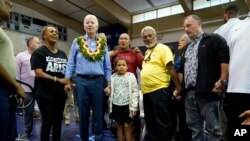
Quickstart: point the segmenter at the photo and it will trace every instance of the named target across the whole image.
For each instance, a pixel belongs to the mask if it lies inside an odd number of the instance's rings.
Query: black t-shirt
[[[57,53],[52,53],[47,47],[43,46],[35,50],[31,57],[31,69],[34,70],[39,68],[43,70],[43,72],[44,72],[52,76],[56,76],[58,78],[64,78],[64,74],[66,69],[67,61],[67,57],[65,53],[61,50],[59,50],[59,48]],[[44,79],[37,77],[35,77],[35,87],[34,85],[35,90],[35,94],[49,99],[60,98],[66,98],[66,95],[64,91],[64,85],[58,82],[54,82],[53,80],[48,79]]]

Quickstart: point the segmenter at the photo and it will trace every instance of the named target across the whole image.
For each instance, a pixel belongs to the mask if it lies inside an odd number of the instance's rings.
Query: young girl
[[[118,141],[124,141],[124,136],[126,141],[130,141],[131,139],[131,125],[130,123],[132,119],[136,116],[138,109],[139,90],[138,89],[137,81],[134,74],[126,71],[129,69],[127,63],[125,59],[117,59],[115,66],[116,73],[113,74],[111,78],[111,87],[110,106],[110,110],[117,124],[117,135]]]

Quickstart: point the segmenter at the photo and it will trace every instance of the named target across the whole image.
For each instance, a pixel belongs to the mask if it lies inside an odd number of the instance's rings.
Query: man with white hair
[[[104,36],[98,36],[97,29],[98,31],[99,26],[97,17],[93,15],[87,15],[84,19],[83,23],[86,34],[83,36],[78,37],[73,41],[67,66],[66,71],[65,78],[71,79],[74,72],[78,75],[75,79],[75,88],[77,103],[79,109],[80,123],[80,135],[82,141],[88,141],[89,133],[89,126],[90,106],[92,107],[93,113],[93,118],[94,127],[95,141],[102,141],[103,137],[103,106],[104,96],[103,91],[109,94],[110,90],[111,70],[111,65],[108,50]],[[71,85],[69,84],[64,87],[71,89]]]
[[[143,98],[144,110],[146,126],[148,133],[150,137],[153,141],[171,141],[175,130],[176,116],[173,108],[172,101],[173,96],[176,100],[180,98],[181,86],[176,72],[174,68],[173,61],[173,55],[171,49],[167,46],[163,44],[157,42],[156,32],[154,28],[150,26],[147,26],[142,29],[141,34],[143,41],[148,49],[147,50],[143,62],[141,74],[141,89],[143,94]],[[174,96],[169,89],[170,83],[170,78],[172,79],[175,85]]]

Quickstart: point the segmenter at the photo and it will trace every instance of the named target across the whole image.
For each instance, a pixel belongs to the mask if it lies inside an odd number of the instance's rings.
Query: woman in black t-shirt
[[[64,75],[67,62],[67,57],[65,53],[56,47],[56,43],[58,39],[58,31],[55,27],[51,26],[44,26],[42,33],[42,38],[44,42],[44,45],[36,50],[32,55],[31,60],[31,67],[35,72],[36,75],[35,80],[35,92],[38,105],[42,116],[41,137],[41,141],[49,141],[49,136],[52,125],[53,127],[52,137],[53,141],[60,141],[61,131],[61,125],[63,116],[63,112],[67,95],[65,93],[63,88],[66,83],[67,85],[67,79],[64,78]]]

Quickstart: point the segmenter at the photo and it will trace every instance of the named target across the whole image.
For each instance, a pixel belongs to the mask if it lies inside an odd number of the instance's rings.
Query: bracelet
[[[55,75],[53,78],[54,82],[58,81],[57,80],[57,77]]]

